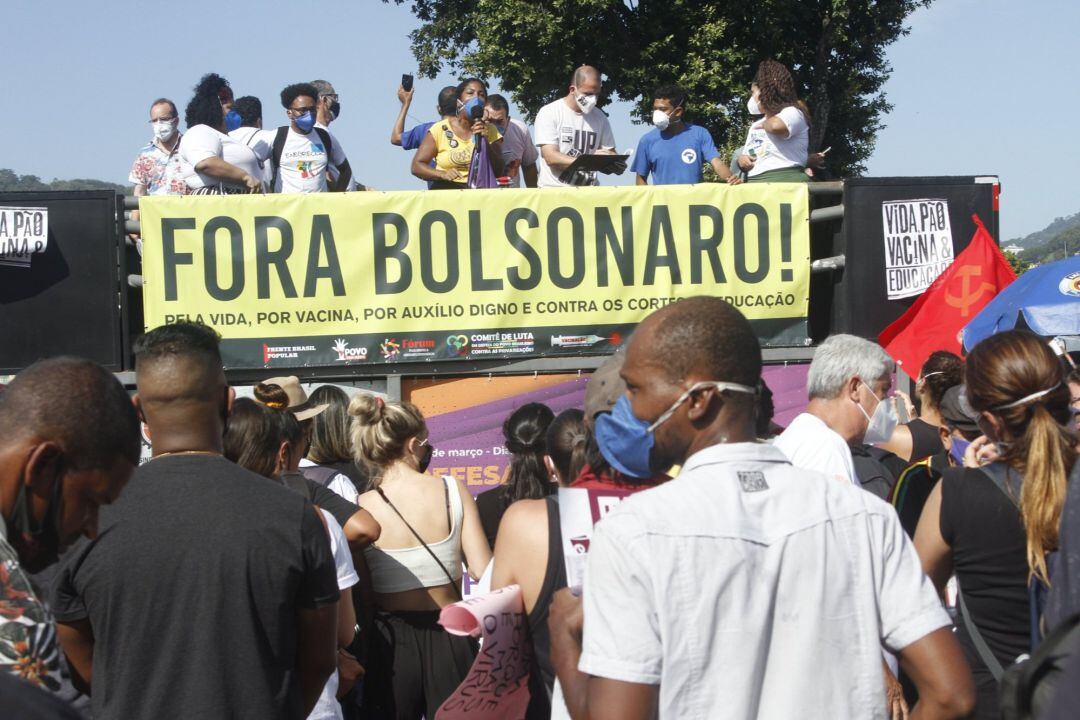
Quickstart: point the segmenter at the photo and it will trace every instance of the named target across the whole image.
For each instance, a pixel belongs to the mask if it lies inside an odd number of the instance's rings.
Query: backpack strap
[[[339,473],[335,468],[323,465],[314,465],[310,466],[302,466],[298,469],[305,477],[324,486],[328,486],[328,483]]]
[[[963,618],[965,627],[971,639],[980,658],[990,671],[995,681],[1000,682],[1004,672],[1004,668],[993,653],[978,629],[964,600],[964,595],[962,588],[958,594],[959,604]]]
[[[274,141],[273,141],[271,158],[272,176],[270,187],[270,192],[275,192],[279,171],[280,162],[283,152],[289,130],[289,126],[282,126],[277,129]]]
[[[327,156],[327,163],[329,166],[332,162],[333,152],[333,141],[331,135],[326,129],[317,126],[313,128],[318,134],[323,143]]]
[[[982,473],[988,477],[1019,511],[1020,510],[1019,497],[1022,478],[1011,469],[1007,464],[1000,462],[994,462],[979,468]],[[1013,483],[1014,478],[1018,481]]]

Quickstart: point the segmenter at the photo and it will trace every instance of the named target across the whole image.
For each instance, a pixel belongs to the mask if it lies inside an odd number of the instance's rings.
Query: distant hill
[[[49,182],[45,182],[35,175],[19,175],[12,170],[0,168],[0,192],[7,191],[59,191],[82,190],[112,190],[122,193],[131,193],[132,187],[110,182],[92,179],[53,180]]]
[[[1080,212],[1069,216],[1057,218],[1045,228],[1021,238],[1011,240],[1002,244],[1003,247],[1015,244],[1027,249],[1046,244],[1052,241],[1064,232],[1076,228],[1080,228]]]
[[[1078,223],[1060,232],[1048,240],[1040,244],[1028,247],[1020,253],[1020,258],[1025,262],[1035,265],[1039,265],[1063,259],[1067,251],[1070,256],[1080,253],[1080,221]]]

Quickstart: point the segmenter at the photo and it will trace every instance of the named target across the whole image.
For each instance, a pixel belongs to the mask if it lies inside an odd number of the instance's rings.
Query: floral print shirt
[[[185,179],[193,171],[182,161],[179,151],[180,135],[177,140],[172,152],[167,152],[159,146],[156,141],[152,141],[141,149],[133,164],[129,178],[130,183],[146,186],[147,195],[184,195],[190,192]]]
[[[52,614],[36,595],[25,572],[21,568],[15,551],[0,533],[0,672],[9,672],[35,685],[53,691],[60,689],[61,667],[55,623]]]

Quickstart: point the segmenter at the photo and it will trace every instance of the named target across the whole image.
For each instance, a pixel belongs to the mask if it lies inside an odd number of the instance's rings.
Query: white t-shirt
[[[320,135],[314,128],[307,135],[297,132],[290,125],[280,160],[277,180],[273,192],[290,193],[327,192],[327,153]],[[345,162],[345,154],[336,138],[330,133],[332,144],[332,165],[339,166]]]
[[[538,150],[531,137],[527,126],[521,121],[516,118],[510,118],[507,129],[502,138],[502,148],[504,160],[508,161],[515,160],[519,161],[522,168],[536,163],[539,155]],[[511,177],[511,185],[515,187],[522,187],[522,171],[520,166]]]
[[[274,132],[251,127],[242,127],[228,133],[230,137],[251,148],[255,153],[262,171],[261,178],[266,186],[271,180],[269,161],[272,152],[272,145],[274,138]]]
[[[593,154],[600,149],[615,149],[615,141],[607,116],[597,107],[587,114],[583,114],[569,107],[563,97],[540,108],[534,124],[536,146],[555,145],[560,152],[573,157],[585,154]],[[552,171],[544,161],[541,151],[539,161],[538,187],[562,187],[597,184],[596,172],[578,173],[569,183],[560,181],[558,175]]]
[[[859,486],[849,446],[840,435],[828,427],[826,423],[816,416],[809,413],[801,413],[788,426],[773,442],[796,467],[817,471],[831,478]]]
[[[357,584],[359,579],[356,573],[346,537],[340,525],[326,510],[320,510],[325,520],[329,534],[330,544],[335,564],[339,590],[344,590]],[[307,720],[343,720],[343,714],[339,703],[336,698],[339,682],[338,673],[335,671],[328,680],[315,706],[309,715]]]
[[[335,165],[331,164],[328,169],[329,176],[330,180],[336,182],[340,172]],[[358,190],[358,184],[354,175],[350,180],[345,192],[353,192]],[[323,129],[329,131],[328,126],[316,121],[315,126]],[[339,142],[337,136],[332,136],[334,141],[335,147],[337,147]],[[342,147],[342,155],[347,156]]]
[[[782,109],[777,115],[789,129],[789,135],[786,139],[776,134],[769,133],[763,128],[764,118],[751,125],[743,152],[756,161],[747,175],[752,177],[768,171],[793,167],[806,167],[808,158],[809,126],[803,113],[796,106],[789,106]]]
[[[626,498],[597,524],[590,542],[584,586],[584,637],[579,669],[588,674],[625,682],[659,685],[659,717],[777,720],[805,717],[887,720],[880,647],[899,651],[951,622],[893,508],[870,493],[791,466],[777,448],[763,443],[717,444],[691,456],[676,479]]]
[[[191,167],[191,174],[184,178],[191,189],[219,186],[244,188],[244,186],[225,182],[206,174],[195,171],[195,166],[200,162],[211,157],[217,157],[241,169],[257,179],[261,179],[262,173],[255,152],[241,142],[206,125],[196,125],[188,130],[181,138],[179,152],[184,162]]]
[[[355,485],[347,476],[342,473],[335,473],[326,484],[326,487],[340,496],[354,504],[358,504],[357,502],[359,494],[356,489]],[[302,458],[299,463],[299,467],[314,467],[318,465],[307,458]]]

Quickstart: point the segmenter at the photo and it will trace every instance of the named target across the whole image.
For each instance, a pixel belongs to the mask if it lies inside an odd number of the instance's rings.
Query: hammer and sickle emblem
[[[988,292],[992,295],[995,290],[995,285],[984,281],[976,288],[972,289],[972,278],[981,276],[982,267],[975,265],[965,265],[956,270],[961,279],[961,293],[958,297],[946,291],[945,298],[946,303],[953,307],[958,308],[962,317],[969,317],[971,306],[978,302],[984,293]]]

